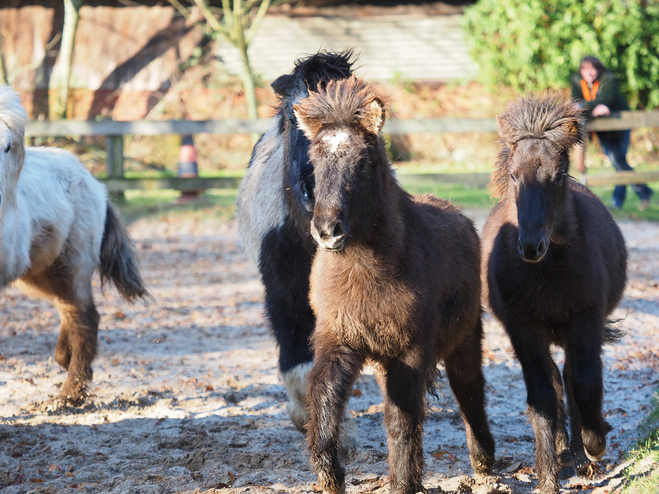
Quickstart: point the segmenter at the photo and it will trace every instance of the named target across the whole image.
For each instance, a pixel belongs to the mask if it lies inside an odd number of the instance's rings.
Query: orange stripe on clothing
[[[581,85],[582,91],[585,101],[589,102],[595,99],[596,97],[599,84],[599,81],[594,81],[592,88],[592,93],[586,81],[582,78]]]

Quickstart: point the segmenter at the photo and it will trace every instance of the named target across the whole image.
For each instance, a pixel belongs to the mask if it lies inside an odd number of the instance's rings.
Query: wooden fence
[[[230,134],[242,134],[263,133],[271,122],[267,118],[254,121],[229,119],[201,121],[176,120],[160,121],[73,121],[31,122],[26,129],[26,136],[106,136],[107,165],[107,178],[102,180],[112,193],[133,189],[149,190],[154,189],[198,190],[214,188],[235,188],[241,179],[234,177],[218,178],[124,178],[123,135],[195,134],[199,133]],[[386,123],[383,132],[387,134],[447,133],[496,133],[496,119],[466,119],[442,118],[429,119],[391,120]],[[586,126],[586,131],[624,130],[645,127],[659,127],[659,112],[626,111],[614,113],[609,117],[590,120]],[[487,186],[489,173],[435,174],[400,175],[399,180],[405,185],[457,183],[478,187]],[[646,172],[625,172],[588,176],[587,182],[588,186],[640,183],[659,180],[659,171]]]

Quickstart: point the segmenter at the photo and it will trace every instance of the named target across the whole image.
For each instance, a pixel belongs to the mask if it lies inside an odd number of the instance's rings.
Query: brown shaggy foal
[[[579,121],[581,114],[571,101],[550,97],[529,97],[519,100],[498,117],[498,128],[504,143],[491,183],[495,195],[503,198],[490,214],[483,232],[482,274],[486,299],[508,334],[522,368],[527,389],[527,400],[536,438],[536,463],[541,494],[553,494],[559,490],[558,477],[574,475],[573,456],[578,465],[585,463],[584,453],[594,462],[605,454],[606,435],[610,428],[603,418],[601,409],[603,393],[601,351],[602,343],[616,339],[615,330],[606,330],[606,319],[620,301],[626,283],[626,251],[623,237],[609,211],[594,194],[568,176],[569,152],[573,145],[584,142]],[[550,352],[551,343],[565,349],[563,380]],[[571,440],[569,448],[563,397],[563,381],[570,414]]]
[[[331,493],[344,492],[344,472],[337,459],[340,426],[353,383],[367,359],[377,363],[379,383],[385,398],[385,421],[389,442],[392,493],[414,493],[421,490],[424,463],[422,442],[426,392],[435,382],[438,360],[443,359],[450,384],[462,411],[474,471],[488,474],[492,469],[495,448],[486,417],[481,343],[482,337],[479,267],[479,241],[472,222],[450,204],[432,196],[409,196],[395,181],[380,134],[385,118],[384,100],[370,85],[354,77],[331,82],[295,107],[298,121],[311,142],[309,156],[315,167],[315,205],[311,231],[319,247],[312,266],[310,299],[318,320],[312,338],[315,360],[309,379],[309,419],[307,430],[312,462],[322,488]]]

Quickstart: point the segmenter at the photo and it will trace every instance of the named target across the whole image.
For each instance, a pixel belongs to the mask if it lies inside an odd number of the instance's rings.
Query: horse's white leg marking
[[[289,415],[293,423],[298,430],[303,431],[308,418],[306,410],[306,392],[308,381],[308,375],[313,366],[313,362],[309,362],[295,366],[290,370],[281,375],[289,397],[288,406]],[[355,449],[357,445],[357,436],[355,422],[350,418],[348,410],[346,408],[345,416],[339,434],[341,449],[345,451]]]
[[[281,375],[282,379],[287,390],[289,400],[288,403],[288,410],[291,420],[298,430],[303,431],[307,421],[306,404],[306,391],[308,380],[308,375],[313,366],[313,362],[307,362],[296,366]]]

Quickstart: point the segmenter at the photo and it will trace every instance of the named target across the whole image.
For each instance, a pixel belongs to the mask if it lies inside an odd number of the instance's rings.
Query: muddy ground
[[[263,316],[263,292],[254,266],[239,247],[235,222],[203,222],[172,218],[141,220],[130,225],[142,258],[145,278],[156,301],[148,307],[126,305],[113,289],[96,295],[102,320],[90,402],[81,408],[55,414],[48,411],[48,400],[55,395],[66,374],[52,360],[58,329],[58,315],[47,302],[29,299],[13,287],[0,295],[0,492],[9,494],[82,492],[128,494],[242,492],[316,492],[302,435],[293,428],[286,413],[286,393],[277,373],[277,352]],[[653,392],[659,385],[659,224],[622,223],[630,252],[630,282],[623,302],[614,315],[628,334],[620,343],[604,350],[606,418],[614,428],[609,437],[610,446],[594,479],[574,478],[567,483],[564,492],[607,492],[620,483],[625,451],[635,444]],[[462,422],[447,383],[442,383],[440,400],[433,400],[425,428],[427,471],[425,486],[433,492],[532,492],[535,485],[533,433],[525,409],[525,391],[520,370],[501,327],[487,315],[484,366],[489,399],[488,411],[497,446],[496,477],[473,483]],[[388,493],[387,453],[381,396],[372,372],[367,368],[357,383],[349,410],[357,426],[359,447],[347,461],[348,493]],[[482,211],[475,218],[482,224]]]

